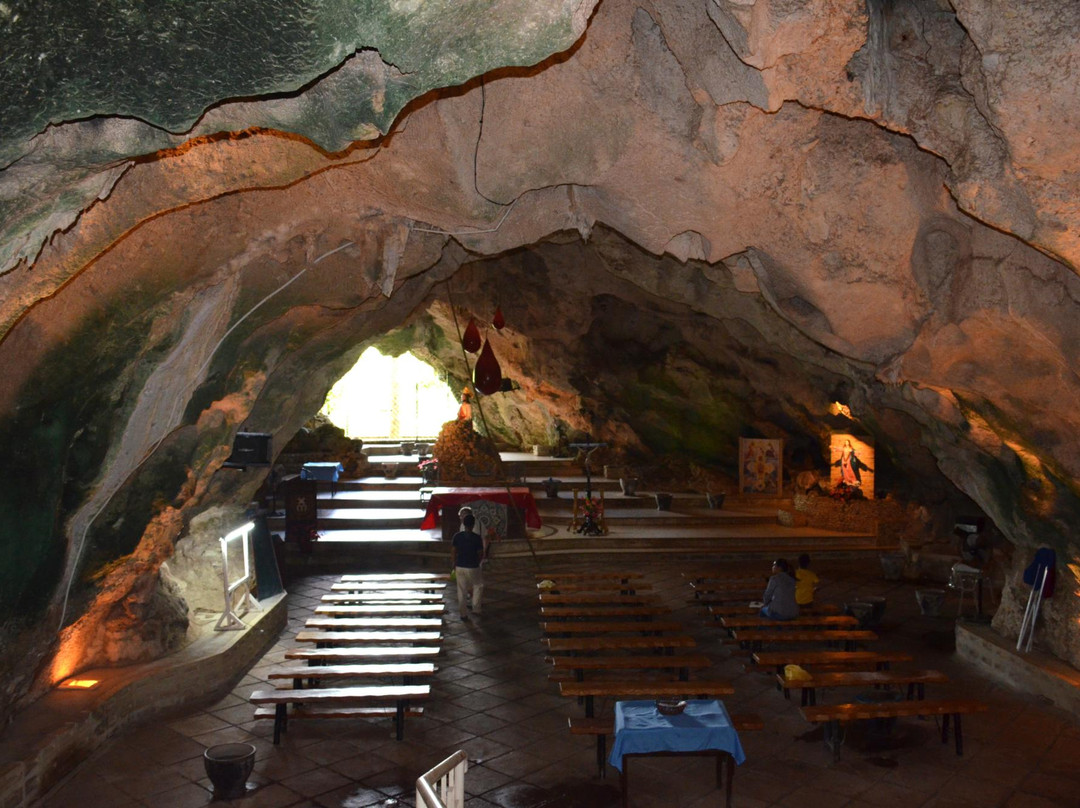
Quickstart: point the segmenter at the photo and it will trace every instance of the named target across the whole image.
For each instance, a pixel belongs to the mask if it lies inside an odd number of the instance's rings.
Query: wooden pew
[[[542,642],[547,645],[549,651],[553,653],[567,653],[587,651],[599,651],[615,649],[649,649],[671,651],[675,648],[696,647],[696,642],[693,637],[685,635],[606,635],[596,636],[565,638],[543,638]]]
[[[538,588],[541,593],[557,593],[568,594],[578,592],[594,592],[617,591],[632,595],[638,591],[652,591],[652,585],[648,583],[637,581],[624,582],[616,580],[600,580],[594,581],[567,583],[556,583],[553,587]]]
[[[637,656],[633,655],[620,655],[618,656],[552,656],[551,662],[556,671],[563,670],[573,671],[575,676],[579,681],[583,679],[585,671],[640,670],[659,669],[676,671],[680,680],[685,681],[689,678],[689,670],[709,667],[713,664],[711,660],[703,655],[686,655],[682,656],[654,655]]]
[[[443,621],[439,618],[428,618],[406,617],[310,617],[305,622],[305,628],[312,629],[345,630],[351,629],[366,630],[440,630]]]
[[[392,664],[380,663],[328,665],[322,666],[294,666],[281,668],[271,671],[267,678],[271,680],[291,679],[293,688],[298,691],[303,688],[304,679],[308,681],[310,687],[320,680],[348,678],[401,678],[404,685],[412,684],[412,679],[419,676],[432,676],[435,671],[435,664],[428,663],[396,663]]]
[[[352,574],[341,575],[340,582],[349,582],[382,581],[392,582],[415,581],[449,581],[450,577],[449,573],[434,573],[418,572],[416,573],[386,573]]]
[[[874,632],[869,630],[827,629],[822,630],[810,629],[805,630],[795,629],[781,631],[769,629],[738,629],[731,632],[732,640],[738,642],[740,646],[751,650],[760,649],[765,642],[776,644],[781,643],[805,643],[810,642],[832,644],[842,643],[844,651],[854,651],[858,642],[876,641],[880,637]]]
[[[436,631],[322,631],[305,629],[297,633],[296,641],[303,643],[314,643],[320,646],[383,643],[436,643],[442,641],[442,635]]]
[[[322,604],[316,607],[314,611],[316,615],[329,615],[345,617],[351,617],[403,615],[440,615],[445,613],[445,603],[429,604],[416,604],[404,603],[396,604],[350,605]]]
[[[948,678],[944,673],[934,670],[924,670],[902,671],[889,670],[887,671],[863,671],[815,673],[808,679],[788,679],[782,674],[777,674],[778,682],[786,697],[790,699],[790,689],[801,689],[801,706],[816,706],[816,689],[821,688],[850,687],[883,687],[908,685],[907,696],[908,700],[925,698],[925,684],[948,683]]]
[[[947,743],[950,717],[954,725],[955,750],[958,757],[963,755],[961,715],[988,711],[988,704],[973,700],[954,699],[950,700],[927,700],[807,706],[800,708],[804,717],[812,723],[825,723],[825,743],[832,748],[835,756],[839,757],[841,742],[839,732],[840,724],[856,720],[935,715],[942,715],[942,743]]]
[[[356,603],[360,604],[377,603],[420,603],[441,602],[443,597],[442,593],[428,593],[413,591],[401,591],[379,592],[366,591],[353,593],[337,592],[321,596],[321,602],[328,603]]]
[[[841,665],[848,664],[873,665],[878,669],[887,669],[892,662],[911,662],[912,658],[911,654],[900,652],[836,651],[793,650],[754,652],[752,658],[756,664],[764,666],[774,666],[777,674],[782,674],[784,666],[788,664],[807,665]]]
[[[654,605],[658,603],[657,599],[650,595],[627,595],[616,591],[608,592],[549,593],[541,593],[538,597],[541,605],[581,605],[604,604],[627,605]]]
[[[847,615],[834,615],[802,616],[789,620],[778,620],[757,616],[735,616],[722,615],[717,618],[725,629],[764,629],[775,628],[779,630],[790,628],[855,628],[859,622],[857,618]]]
[[[565,635],[569,634],[598,635],[614,633],[632,633],[657,634],[667,631],[681,631],[685,629],[680,621],[672,621],[626,619],[622,620],[590,621],[556,620],[539,624],[545,634]]]
[[[256,690],[249,699],[257,706],[255,719],[274,717],[274,745],[279,744],[281,733],[287,730],[288,704],[303,708],[292,713],[293,717],[316,718],[344,718],[394,716],[397,740],[404,738],[404,720],[407,714],[420,714],[411,706],[414,701],[428,699],[431,686],[425,685],[395,686],[362,686],[297,690]]]
[[[619,698],[629,697],[636,698],[659,698],[663,697],[680,698],[716,698],[734,694],[734,688],[729,680],[667,680],[643,679],[624,679],[569,681],[559,683],[560,695],[570,697],[584,698],[585,716],[590,717],[594,716],[594,701],[596,697]]]
[[[398,659],[417,659],[437,656],[441,649],[437,646],[335,646],[324,648],[297,648],[286,651],[284,655],[285,659],[304,660],[310,663],[346,663],[371,662],[375,660]]]
[[[708,612],[716,619],[725,616],[758,616],[760,609],[744,605],[708,605]],[[800,617],[820,615],[841,615],[841,607],[835,604],[822,602],[800,607]]]
[[[564,572],[560,573],[535,573],[535,581],[551,580],[555,582],[587,581],[592,580],[614,579],[623,582],[644,578],[644,574],[637,572]]]
[[[433,591],[445,589],[447,585],[445,582],[413,580],[409,581],[371,581],[341,582],[332,584],[331,590],[340,592],[365,591],[396,591],[400,590],[413,591]]]
[[[724,605],[743,602],[747,604],[753,601],[760,601],[764,592],[764,587],[753,588],[731,589],[723,591],[718,591],[710,594],[706,597],[698,597],[690,601],[693,605]]]
[[[541,606],[540,611],[541,617],[551,620],[558,619],[581,618],[602,618],[606,619],[618,617],[648,617],[669,614],[670,608],[663,606],[612,606],[594,605],[592,606]]]

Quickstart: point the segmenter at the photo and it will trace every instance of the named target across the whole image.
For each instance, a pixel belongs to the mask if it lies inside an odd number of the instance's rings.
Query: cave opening
[[[319,413],[344,431],[346,437],[372,441],[407,439],[434,439],[443,423],[453,417],[457,407],[455,395],[447,382],[446,375],[408,351],[398,355],[383,354],[376,346],[368,346],[350,369],[331,388]]]

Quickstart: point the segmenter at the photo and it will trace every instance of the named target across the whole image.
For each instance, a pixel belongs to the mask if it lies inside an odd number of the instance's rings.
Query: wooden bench
[[[743,591],[748,590],[763,592],[767,582],[766,576],[747,578],[735,578],[721,582],[691,582],[690,586],[694,593],[695,600],[711,594],[725,594],[733,590]]]
[[[324,630],[418,630],[438,631],[442,626],[442,618],[386,617],[311,617],[304,622],[307,629]]]
[[[445,613],[445,603],[429,604],[418,604],[404,603],[402,604],[347,605],[322,604],[314,609],[315,614],[349,617],[404,615],[440,615]]]
[[[784,666],[788,664],[807,665],[873,665],[877,670],[887,669],[892,662],[911,662],[912,655],[902,652],[840,651],[785,650],[784,651],[760,652],[753,653],[752,658],[756,664],[764,666],[774,666],[777,674],[782,674]]]
[[[610,717],[589,717],[581,718],[569,717],[568,723],[571,734],[578,735],[591,735],[596,737],[596,758],[599,774],[602,779],[606,776],[607,752],[607,736],[614,734],[614,720]],[[760,717],[754,714],[733,714],[729,716],[737,732],[760,730],[764,728],[764,723]]]
[[[816,705],[816,689],[821,688],[850,687],[886,687],[908,685],[907,698],[911,701],[916,695],[919,700],[925,699],[925,684],[948,683],[948,677],[940,671],[933,670],[889,671],[855,671],[847,672],[815,673],[808,679],[788,679],[782,674],[777,675],[779,684],[786,698],[790,698],[790,689],[801,689],[801,706]]]
[[[592,717],[594,713],[594,701],[596,697],[619,698],[623,697],[646,698],[672,697],[677,698],[716,698],[734,694],[734,687],[728,680],[697,679],[687,681],[677,680],[643,679],[624,679],[569,681],[559,683],[560,695],[584,699],[585,717]]]
[[[660,669],[675,671],[681,681],[689,680],[689,670],[709,667],[713,664],[710,659],[702,655],[686,655],[682,656],[654,655],[639,656],[631,655],[617,656],[552,656],[551,662],[556,671],[563,670],[573,671],[576,679],[583,680],[585,671],[637,670]]]
[[[648,595],[627,595],[617,591],[605,592],[591,592],[565,593],[542,593],[538,595],[539,601],[542,605],[583,605],[590,604],[641,605],[656,605],[658,602],[655,597]]]
[[[414,581],[449,581],[450,577],[449,573],[414,572],[416,573],[386,573],[352,574],[341,575],[340,582],[346,582],[387,581],[391,582]]]
[[[781,621],[759,616],[737,616],[723,615],[717,617],[724,629],[774,629],[781,630],[789,628],[854,628],[858,626],[858,619],[848,615],[834,615],[802,616],[789,620]]]
[[[382,643],[436,643],[442,641],[442,635],[436,631],[331,631],[301,630],[295,638],[297,642],[308,643],[315,643],[319,646]]]
[[[404,738],[404,718],[411,711],[410,702],[427,699],[430,694],[430,685],[402,685],[398,686],[366,686],[297,690],[260,690],[252,693],[250,701],[257,706],[273,705],[267,709],[256,709],[255,719],[274,717],[274,744],[279,744],[281,732],[286,731],[289,716],[288,705],[294,705],[293,717],[317,718],[394,716],[397,740]]]
[[[832,644],[842,643],[845,651],[854,651],[856,643],[879,640],[879,635],[870,630],[828,629],[819,630],[813,629],[802,630],[798,629],[787,630],[759,629],[740,629],[731,631],[732,639],[742,647],[753,649],[760,648],[764,642],[774,643],[805,643],[810,642]]]
[[[747,605],[710,605],[707,610],[716,619],[725,616],[744,616],[748,617],[759,616],[760,609],[751,607]],[[839,615],[842,610],[838,605],[830,603],[819,603],[806,606],[800,606],[800,617],[820,615]]]
[[[274,670],[267,676],[268,680],[291,679],[294,690],[302,690],[305,679],[311,687],[318,680],[350,678],[401,678],[404,685],[411,684],[414,677],[434,675],[435,665],[431,663],[400,663],[392,664],[374,663],[372,664],[351,664],[316,666],[295,666]]]
[[[560,653],[617,649],[653,649],[669,651],[675,648],[696,647],[696,642],[693,637],[686,635],[605,635],[596,636],[565,638],[543,638],[542,641],[552,653]]]
[[[361,604],[374,603],[417,603],[440,602],[443,597],[441,593],[427,593],[415,591],[391,591],[383,592],[366,591],[353,593],[337,592],[323,595],[320,601],[324,603],[357,603]]]
[[[665,631],[681,631],[685,628],[680,621],[666,621],[652,620],[646,621],[634,620],[584,621],[557,620],[550,622],[543,622],[539,625],[545,634],[573,634],[600,635],[614,633],[629,633],[658,634]]]
[[[541,606],[540,613],[542,618],[553,619],[629,617],[648,617],[669,614],[670,608],[663,606],[619,606],[615,605],[609,606],[595,605],[593,606]]]
[[[536,581],[550,580],[557,583],[561,581],[563,582],[614,579],[623,582],[645,578],[641,572],[563,572],[561,573],[535,573]]]
[[[747,588],[714,592],[706,596],[695,597],[689,601],[692,605],[702,605],[706,606],[715,605],[727,605],[740,602],[748,604],[754,601],[760,601],[765,591],[761,586],[753,589]]]
[[[942,715],[942,744],[947,742],[950,717],[953,721],[956,754],[960,757],[963,753],[961,715],[987,711],[989,707],[985,703],[973,700],[955,699],[951,700],[930,700],[805,706],[799,709],[808,722],[825,724],[825,743],[832,748],[838,758],[842,741],[839,731],[840,724],[857,720],[936,715]]]
[[[341,582],[332,584],[331,590],[340,592],[359,591],[433,591],[445,589],[447,585],[446,582],[411,580],[409,581],[371,581]]]
[[[639,581],[598,580],[596,581],[570,582],[557,582],[553,587],[540,588],[540,592],[563,593],[586,592],[598,592],[612,590],[632,594],[638,590],[647,591],[652,590],[652,585],[648,583]]]
[[[441,649],[437,646],[336,646],[324,648],[297,648],[286,651],[284,655],[285,659],[304,660],[310,663],[340,663],[366,661],[381,659],[409,659],[430,658],[438,655]]]

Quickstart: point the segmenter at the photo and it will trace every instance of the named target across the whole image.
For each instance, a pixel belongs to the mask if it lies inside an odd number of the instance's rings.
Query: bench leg
[[[824,741],[827,748],[831,749],[834,757],[834,761],[838,761],[840,757],[840,748],[842,740],[840,733],[840,725],[838,721],[827,721],[824,726]]]
[[[585,716],[588,718],[594,717],[594,698],[591,694],[584,697]]]
[[[599,778],[603,780],[606,776],[606,735],[598,733],[596,747],[598,771]]]
[[[620,775],[620,786],[622,797],[622,808],[629,808],[628,793],[628,770],[629,756],[624,755],[622,761],[622,769]]]
[[[274,732],[273,741],[274,745],[279,745],[281,733],[287,729],[287,705],[284,703],[280,703],[275,706]]]
[[[954,726],[953,730],[954,734],[955,746],[957,756],[963,756],[963,747],[961,723],[961,715],[957,713],[953,715]]]
[[[735,766],[734,757],[730,754],[722,751],[721,755],[727,770],[725,793],[725,804],[726,808],[731,808],[732,801],[733,781]],[[718,760],[718,769],[721,764]]]
[[[396,734],[396,739],[399,741],[403,740],[403,732],[404,728],[405,712],[407,704],[404,700],[398,700],[396,704],[395,724]]]

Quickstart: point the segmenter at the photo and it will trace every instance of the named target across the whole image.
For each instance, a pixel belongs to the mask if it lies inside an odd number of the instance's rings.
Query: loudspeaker
[[[249,466],[258,466],[271,465],[271,433],[261,433],[238,432],[235,437],[231,455],[223,465],[229,468],[245,468]]]

